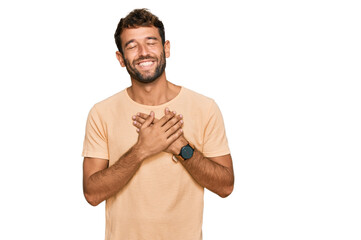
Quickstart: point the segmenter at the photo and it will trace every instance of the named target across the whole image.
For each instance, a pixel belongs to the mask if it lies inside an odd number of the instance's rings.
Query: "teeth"
[[[142,62],[138,64],[141,66],[148,66],[152,64],[154,62],[148,61],[150,62]]]

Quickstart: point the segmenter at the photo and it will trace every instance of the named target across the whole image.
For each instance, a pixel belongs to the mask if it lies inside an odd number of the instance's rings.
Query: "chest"
[[[120,109],[113,112],[108,120],[106,124],[107,128],[108,138],[108,148],[110,160],[110,166],[116,161],[136,143],[138,139],[138,135],[136,128],[133,124],[132,116],[136,114],[137,112],[150,113],[150,109]],[[169,107],[170,109],[174,109],[178,114],[182,114],[184,123],[183,126],[183,131],[186,139],[196,146],[197,149],[202,149],[203,143],[204,124],[202,122],[200,117],[190,113],[195,111],[187,111],[190,109],[186,109],[179,107],[177,109]],[[155,112],[155,116],[158,120],[164,116],[164,109],[151,109]],[[158,144],[155,141],[154,144]]]

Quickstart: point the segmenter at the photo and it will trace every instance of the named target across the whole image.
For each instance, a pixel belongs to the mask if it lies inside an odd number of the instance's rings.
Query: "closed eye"
[[[137,47],[137,45],[135,44],[131,44],[129,45],[128,45],[127,49],[133,49]]]
[[[136,47],[137,45],[134,39],[133,39],[129,41],[125,43],[125,44],[124,48],[127,49],[131,49]]]
[[[147,40],[147,44],[150,45],[156,45],[154,44],[158,43],[158,39],[154,37],[148,37]]]

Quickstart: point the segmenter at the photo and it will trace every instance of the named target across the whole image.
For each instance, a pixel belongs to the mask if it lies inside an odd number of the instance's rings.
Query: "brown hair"
[[[162,42],[163,46],[165,42],[165,37],[164,26],[162,22],[158,18],[158,17],[149,12],[148,9],[142,8],[144,9],[136,9],[129,13],[125,18],[121,18],[114,35],[116,45],[121,54],[123,55],[121,40],[120,36],[123,30],[123,29],[130,28],[136,28],[142,26],[147,26],[145,27],[153,26],[157,28],[161,37]]]

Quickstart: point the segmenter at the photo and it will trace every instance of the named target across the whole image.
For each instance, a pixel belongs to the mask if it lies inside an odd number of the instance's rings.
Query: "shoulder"
[[[110,107],[114,107],[115,106],[121,102],[123,97],[124,97],[124,91],[126,90],[123,90],[105,99],[98,102],[94,105],[97,109],[97,110],[106,109]]]
[[[194,104],[200,105],[204,107],[209,106],[215,104],[215,101],[211,98],[200,93],[194,91],[184,87],[183,88],[184,99],[187,99]]]
[[[220,110],[217,104],[214,99],[194,91],[186,88],[183,88],[183,94],[182,103],[187,110],[187,112],[191,114],[192,116],[196,116],[198,120],[204,124],[208,124],[208,123],[212,118],[217,117],[221,114]]]
[[[121,91],[113,95],[94,104],[93,106],[90,110],[89,115],[92,116],[99,118],[100,120],[104,120],[111,116],[115,109],[118,109],[120,104],[124,103],[124,90]]]

